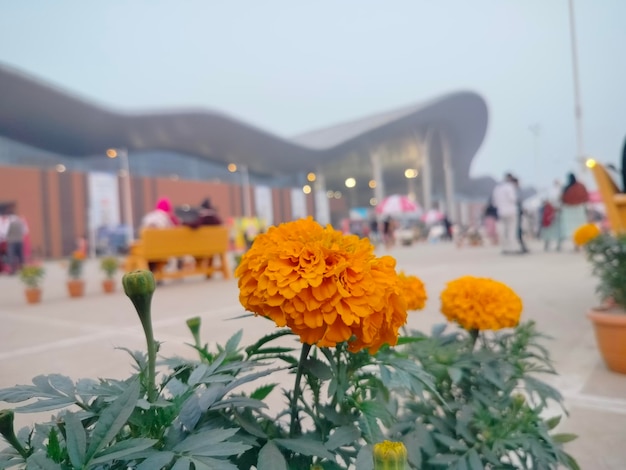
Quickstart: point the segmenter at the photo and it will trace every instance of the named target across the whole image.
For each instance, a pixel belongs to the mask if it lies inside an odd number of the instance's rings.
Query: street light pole
[[[539,141],[541,130],[541,125],[537,123],[528,127],[533,136],[533,175],[534,183],[539,190],[538,174],[539,146]]]
[[[583,171],[585,167],[583,129],[581,96],[580,89],[578,58],[577,40],[575,20],[574,4],[574,0],[568,0],[569,12],[571,45],[573,73],[575,108],[576,133],[577,149],[577,161],[582,165]]]
[[[251,217],[251,208],[250,185],[250,181],[248,167],[245,165],[241,165],[242,183],[242,189],[244,193],[243,198],[244,210],[244,214],[247,218]]]
[[[125,148],[116,149],[112,148],[106,151],[106,155],[111,159],[120,158],[120,166],[123,189],[124,221],[127,227],[126,234],[126,239],[127,247],[130,248],[130,246],[134,240],[134,229],[131,186],[131,179],[128,150]]]

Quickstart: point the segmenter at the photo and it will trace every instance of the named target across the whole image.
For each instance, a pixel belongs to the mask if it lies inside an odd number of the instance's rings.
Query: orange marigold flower
[[[448,283],[446,287],[441,294],[441,311],[449,321],[454,321],[467,330],[496,330],[504,328],[515,327],[519,322],[523,306],[520,297],[508,286],[500,282],[486,278],[478,278],[470,276],[465,276]]]
[[[427,294],[423,282],[418,277],[411,275],[407,275],[403,272],[399,272],[398,276],[402,290],[402,294],[406,301],[408,310],[420,310],[424,308],[427,300]]]
[[[577,228],[573,235],[573,239],[574,243],[578,246],[583,246],[587,244],[592,240],[597,237],[601,234],[601,232],[597,225],[592,223],[587,223]]]
[[[406,321],[406,305],[395,268],[395,260],[388,256],[376,258],[371,242],[353,235],[344,235],[330,226],[322,227],[310,217],[268,228],[267,232],[256,237],[253,245],[243,256],[235,272],[240,290],[240,302],[247,310],[272,319],[279,327],[288,326],[304,343],[333,348],[337,343],[349,341],[349,349],[354,352],[367,347],[373,353],[386,343],[393,345],[397,343],[398,330]]]

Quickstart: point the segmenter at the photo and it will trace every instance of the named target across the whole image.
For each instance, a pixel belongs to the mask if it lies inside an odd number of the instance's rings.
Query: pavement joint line
[[[626,414],[626,400],[608,397],[578,393],[572,394],[564,394],[566,401],[570,408],[575,407],[589,409],[593,409],[601,411],[608,411],[619,414]]]
[[[93,331],[102,329],[98,325],[94,324],[79,322],[74,322],[60,319],[48,316],[30,316],[8,312],[0,312],[0,318],[6,318],[39,325],[46,323],[51,326],[69,327]]]

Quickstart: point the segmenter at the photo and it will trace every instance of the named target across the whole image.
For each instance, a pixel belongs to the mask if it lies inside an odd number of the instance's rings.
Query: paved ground
[[[466,274],[488,276],[509,283],[525,301],[524,317],[536,320],[541,328],[554,339],[547,343],[560,375],[552,381],[565,396],[570,416],[561,426],[561,431],[578,433],[580,438],[568,446],[584,469],[603,470],[626,469],[626,377],[608,372],[603,365],[596,349],[591,325],[586,318],[586,310],[595,303],[594,282],[582,255],[571,253],[542,253],[536,245],[532,254],[524,257],[503,257],[493,248],[465,248],[460,250],[450,245],[421,245],[396,248],[389,252],[396,257],[400,268],[423,279],[431,296],[426,311],[410,314],[409,327],[426,330],[444,318],[438,313],[438,294],[447,280]],[[130,302],[122,293],[107,295],[101,293],[99,272],[95,263],[89,263],[86,269],[87,295],[80,299],[68,299],[65,289],[65,273],[60,263],[48,263],[44,288],[44,302],[36,306],[26,305],[21,284],[16,278],[0,277],[0,387],[26,383],[36,374],[58,372],[74,377],[123,377],[131,368],[127,354],[113,348],[120,346],[143,350],[143,336]],[[194,355],[193,351],[183,343],[191,341],[185,325],[186,318],[198,315],[203,318],[203,339],[223,342],[238,329],[244,329],[244,342],[251,341],[271,330],[271,323],[258,319],[228,320],[244,312],[238,303],[236,281],[216,279],[208,281],[196,278],[168,283],[157,290],[154,303],[155,336],[164,343],[162,354]],[[37,417],[32,415],[19,415],[18,424],[27,424]]]

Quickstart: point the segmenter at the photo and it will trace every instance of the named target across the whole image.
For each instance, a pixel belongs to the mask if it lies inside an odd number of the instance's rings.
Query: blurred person
[[[588,191],[584,185],[578,181],[573,173],[568,173],[568,181],[562,192],[560,200],[561,204],[560,218],[561,228],[561,235],[564,240],[571,240],[576,229],[587,222],[587,218],[586,205],[589,199]],[[580,248],[576,246],[575,249],[578,250]]]
[[[9,212],[6,233],[6,242],[9,268],[11,274],[14,274],[22,268],[25,262],[24,251],[24,240],[28,231],[25,221],[16,212],[15,207],[9,209]]]
[[[507,173],[503,181],[496,185],[492,194],[492,201],[498,213],[498,225],[499,235],[502,245],[502,254],[508,254],[517,253],[516,246],[519,216],[517,191],[513,179],[513,174]]]
[[[197,228],[201,226],[222,225],[223,222],[216,209],[213,207],[210,199],[206,197],[201,204],[196,219],[184,224],[192,228]]]
[[[180,221],[174,213],[173,207],[170,200],[164,197],[159,199],[154,210],[147,213],[142,219],[141,228],[168,229],[180,225]],[[154,272],[159,263],[149,261],[148,266],[151,271]],[[182,267],[182,260],[177,260],[177,265]],[[160,280],[157,284],[162,284]]]
[[[526,246],[524,239],[524,231],[523,224],[525,212],[522,205],[521,187],[520,186],[519,180],[517,177],[513,177],[513,183],[515,187],[516,193],[517,215],[517,238],[519,245],[521,254],[525,254],[529,252]]]
[[[498,238],[497,227],[498,215],[497,208],[493,204],[491,196],[488,200],[487,205],[485,209],[483,221],[485,227],[485,231],[487,236],[490,240],[493,245],[498,245]]]
[[[395,227],[395,222],[391,216],[387,216],[383,222],[383,241],[386,249],[391,249],[395,244],[395,239],[394,235]]]
[[[372,243],[372,244],[377,245],[379,242],[379,223],[375,215],[373,215],[369,222],[369,237]]]
[[[8,229],[9,223],[9,218],[7,213],[6,215],[3,208],[1,213],[0,211],[0,274],[4,273],[6,269],[9,270],[8,255],[7,242],[6,237]]]
[[[168,228],[180,225],[180,221],[174,213],[172,204],[168,198],[160,198],[158,201],[154,210],[149,212],[143,217],[141,225],[142,228]]]
[[[560,221],[558,208],[548,200],[544,200],[540,209],[540,238],[544,243],[544,251],[549,251],[551,242],[556,242],[556,250],[560,252],[562,239],[560,229]]]

